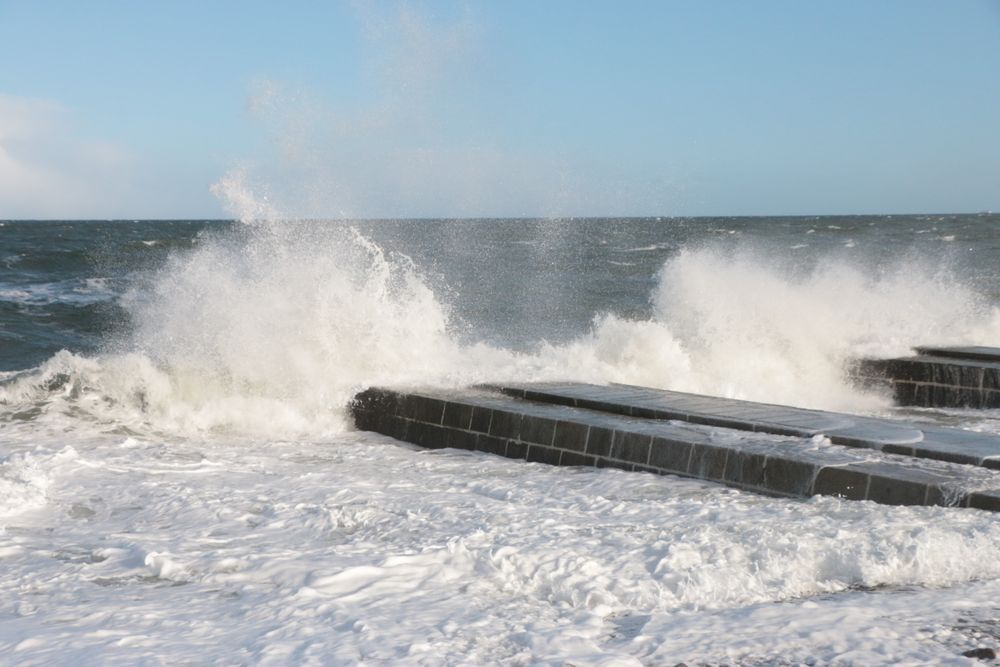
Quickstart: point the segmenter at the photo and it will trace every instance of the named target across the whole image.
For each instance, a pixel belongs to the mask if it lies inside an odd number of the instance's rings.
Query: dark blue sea
[[[637,665],[972,664],[962,651],[1000,645],[1000,524],[993,513],[946,507],[895,507],[829,497],[771,498],[694,480],[607,469],[553,467],[453,449],[426,450],[354,428],[345,408],[356,392],[369,386],[457,386],[512,379],[617,382],[1000,432],[1000,411],[898,409],[882,392],[855,386],[845,372],[857,358],[906,355],[915,344],[1000,345],[1000,214],[910,216],[362,221],[0,221],[0,663],[11,664]],[[757,434],[778,446],[837,447],[828,442]]]

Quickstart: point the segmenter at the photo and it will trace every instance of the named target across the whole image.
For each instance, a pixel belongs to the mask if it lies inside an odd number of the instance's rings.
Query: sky
[[[85,218],[215,218],[248,215],[308,217],[502,217],[760,215],[971,212],[1000,209],[1000,0],[625,1],[577,0],[288,2],[0,0],[0,219]]]

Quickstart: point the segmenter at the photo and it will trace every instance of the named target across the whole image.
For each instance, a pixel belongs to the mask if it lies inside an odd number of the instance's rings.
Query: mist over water
[[[97,357],[61,352],[37,370],[5,382],[0,394],[6,404],[66,403],[94,418],[170,432],[222,431],[277,434],[336,433],[350,427],[345,409],[353,394],[366,386],[463,385],[484,381],[549,379],[629,383],[762,401],[852,411],[884,410],[888,400],[852,387],[844,369],[856,357],[902,355],[919,343],[986,344],[1000,342],[1000,311],[986,281],[968,278],[955,258],[913,245],[897,259],[879,261],[879,229],[856,219],[845,241],[843,227],[802,220],[791,230],[787,221],[508,221],[312,222],[254,218],[266,209],[237,181],[223,183],[246,213],[247,222],[202,231],[193,246],[173,249],[154,270],[134,274],[118,301],[129,321],[123,332],[105,340]],[[885,227],[904,224],[915,239],[922,220],[886,220]],[[857,251],[855,238],[872,247]]]

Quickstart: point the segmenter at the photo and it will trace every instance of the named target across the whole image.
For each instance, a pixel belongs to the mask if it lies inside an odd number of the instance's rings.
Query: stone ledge
[[[898,404],[926,407],[1000,408],[1000,348],[978,347],[934,348],[916,348],[917,356],[886,359],[868,359],[857,362],[851,374],[860,385],[885,386],[893,392],[894,399]]]
[[[1000,510],[1000,473],[977,467],[888,455],[877,461],[839,447],[818,447],[811,439],[778,437],[656,420],[551,403],[530,401],[483,390],[399,392],[371,387],[357,395],[351,407],[358,428],[375,431],[431,449],[450,447],[471,450],[547,464],[601,467],[692,477],[770,495],[803,497],[820,494],[891,504],[966,506],[992,510]],[[608,389],[614,400],[640,400],[644,394]]]
[[[1000,437],[922,424],[918,425],[858,416],[655,389],[620,385],[601,386],[578,383],[544,383],[485,385],[490,389],[527,400],[579,407],[622,415],[668,420],[677,420],[697,424],[794,437],[826,436],[835,444],[858,447],[923,458],[995,468],[1000,458]]]

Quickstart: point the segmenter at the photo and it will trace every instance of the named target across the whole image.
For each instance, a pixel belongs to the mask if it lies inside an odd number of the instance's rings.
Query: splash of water
[[[665,264],[652,297],[653,318],[643,321],[627,321],[613,315],[599,316],[591,333],[567,347],[546,349],[545,355],[561,361],[570,376],[629,383],[768,402],[853,411],[867,411],[888,405],[887,397],[861,392],[846,376],[846,368],[855,358],[909,355],[912,346],[931,343],[970,344],[1000,344],[1000,309],[947,270],[928,272],[929,263],[911,257],[873,271],[842,260],[827,260],[802,270],[784,264],[773,255],[756,250],[685,249]]]
[[[844,376],[845,365],[856,357],[906,354],[912,345],[935,342],[987,344],[1000,341],[1000,310],[947,271],[926,273],[927,264],[906,260],[875,271],[832,258],[804,269],[786,266],[764,251],[705,248],[683,250],[663,265],[648,319],[632,320],[609,313],[599,315],[590,330],[566,345],[539,344],[533,353],[518,353],[481,344],[463,344],[454,333],[449,309],[406,255],[387,252],[349,225],[283,221],[234,174],[215,186],[245,223],[227,233],[202,236],[194,250],[178,254],[123,299],[134,325],[131,336],[97,359],[61,353],[39,368],[0,384],[0,404],[46,406],[100,421],[172,432],[221,431],[290,436],[341,431],[349,426],[345,407],[356,391],[369,385],[461,385],[481,381],[552,379],[628,383],[763,401],[863,412],[887,406],[887,398],[861,392]]]

